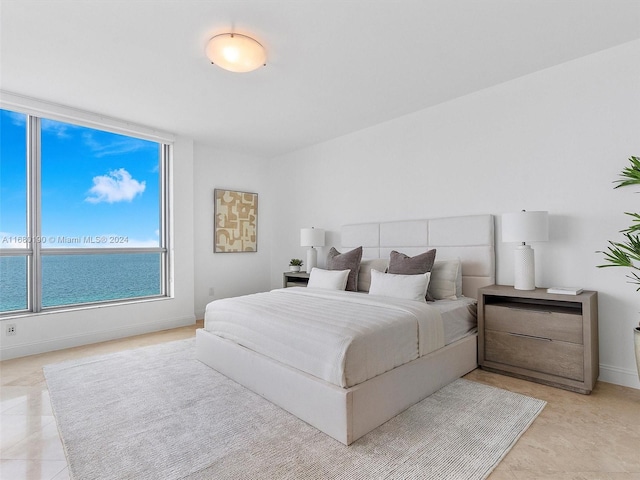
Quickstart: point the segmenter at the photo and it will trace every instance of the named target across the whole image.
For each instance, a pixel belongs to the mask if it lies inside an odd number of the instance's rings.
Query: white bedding
[[[464,337],[477,332],[477,300],[466,297],[460,297],[455,300],[440,300],[429,303],[441,312],[444,328],[444,337],[446,346]]]
[[[334,291],[297,287],[214,301],[207,305],[205,316],[205,330],[341,387],[351,387],[444,346],[444,328],[440,312],[433,306],[415,301],[382,297],[373,297],[352,292]]]

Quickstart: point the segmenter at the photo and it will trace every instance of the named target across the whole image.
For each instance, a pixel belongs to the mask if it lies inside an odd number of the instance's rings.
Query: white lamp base
[[[535,290],[535,271],[534,252],[530,245],[522,245],[517,247],[515,251],[514,274],[514,288],[518,290]]]
[[[312,269],[313,268],[317,266],[317,251],[314,247],[310,247],[307,252],[306,273],[310,273]]]

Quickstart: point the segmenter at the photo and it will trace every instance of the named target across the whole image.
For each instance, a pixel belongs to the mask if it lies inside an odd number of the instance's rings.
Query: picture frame
[[[257,238],[258,206],[258,194],[249,192],[224,189],[214,189],[214,253],[240,253],[257,252],[258,245]]]

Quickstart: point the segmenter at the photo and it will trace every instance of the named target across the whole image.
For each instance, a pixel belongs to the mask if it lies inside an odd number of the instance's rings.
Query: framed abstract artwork
[[[214,253],[251,252],[257,252],[257,229],[258,207],[258,193],[253,193],[220,189],[214,189]]]

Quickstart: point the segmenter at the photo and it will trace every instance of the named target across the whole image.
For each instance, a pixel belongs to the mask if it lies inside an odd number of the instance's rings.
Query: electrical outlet
[[[209,290],[209,296],[214,296],[214,287],[210,287]]]
[[[8,336],[12,336],[16,335],[16,325],[14,324],[7,324],[6,327],[6,335]]]

